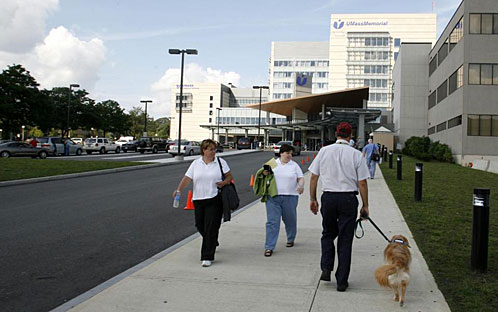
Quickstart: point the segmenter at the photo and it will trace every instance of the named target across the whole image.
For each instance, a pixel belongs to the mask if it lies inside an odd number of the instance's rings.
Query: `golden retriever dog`
[[[375,277],[379,285],[385,287],[393,289],[395,293],[394,300],[400,302],[400,306],[404,306],[406,288],[410,280],[409,267],[411,260],[411,254],[408,248],[410,247],[409,243],[406,237],[402,235],[394,235],[384,251],[385,265],[379,267],[375,272]]]

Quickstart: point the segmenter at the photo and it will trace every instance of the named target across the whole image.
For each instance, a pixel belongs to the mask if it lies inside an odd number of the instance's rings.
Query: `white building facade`
[[[329,76],[328,85],[329,91],[333,91],[364,86],[369,86],[370,90],[368,107],[390,112],[392,105],[392,70],[397,57],[401,43],[414,42],[429,42],[434,44],[436,40],[436,14],[332,14],[331,19],[329,55]]]

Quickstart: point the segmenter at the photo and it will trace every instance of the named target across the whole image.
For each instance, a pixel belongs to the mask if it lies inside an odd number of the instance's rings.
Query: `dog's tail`
[[[397,265],[395,264],[388,264],[386,265],[380,266],[375,272],[375,277],[379,285],[385,287],[390,287],[388,277],[391,275],[396,273],[399,269]]]

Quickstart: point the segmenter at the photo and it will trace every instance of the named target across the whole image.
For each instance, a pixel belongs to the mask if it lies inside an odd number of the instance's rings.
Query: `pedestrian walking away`
[[[320,265],[322,272],[320,279],[324,281],[331,281],[330,275],[334,268],[335,252],[334,241],[337,237],[337,247],[338,263],[335,275],[338,291],[344,291],[350,286],[348,282],[350,271],[355,222],[358,214],[358,200],[356,195],[360,192],[362,201],[361,216],[369,216],[367,179],[369,175],[368,169],[361,152],[348,146],[352,131],[351,124],[342,121],[336,128],[336,143],[322,148],[309,168],[312,175],[310,181],[310,209],[313,214],[317,214],[319,207],[316,195],[318,180],[321,179],[322,191],[321,202],[322,228],[321,247],[322,251]]]
[[[226,161],[220,158],[221,166],[226,179],[222,180],[218,159],[215,155],[217,146],[215,141],[208,139],[201,142],[201,157],[193,161],[176,189],[173,193],[173,199],[179,190],[180,194],[187,186],[191,182],[193,182],[193,199],[195,219],[195,225],[202,237],[201,256],[201,265],[204,267],[210,267],[215,258],[215,252],[218,245],[218,238],[223,212],[222,200],[218,189],[229,184],[233,178],[229,167]]]
[[[264,175],[273,174],[277,190],[276,195],[266,197],[266,207],[267,217],[266,228],[265,251],[264,255],[268,257],[272,255],[278,240],[281,220],[284,222],[287,236],[287,240],[286,247],[293,247],[297,232],[297,212],[298,196],[304,192],[304,183],[303,172],[297,163],[292,160],[292,155],[294,148],[290,145],[284,144],[280,147],[279,154],[280,157],[276,160],[276,165],[273,169],[266,167],[263,172]]]
[[[376,165],[380,158],[379,149],[378,145],[373,143],[373,139],[369,139],[367,144],[363,149],[363,155],[366,159],[367,164],[370,174],[370,179],[374,179],[375,175]]]

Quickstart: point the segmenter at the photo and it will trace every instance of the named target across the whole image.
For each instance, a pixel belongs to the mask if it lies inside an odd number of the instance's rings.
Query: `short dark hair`
[[[294,147],[290,145],[286,144],[282,144],[280,147],[279,151],[279,155],[280,155],[285,152],[290,152],[288,151],[294,152]]]

